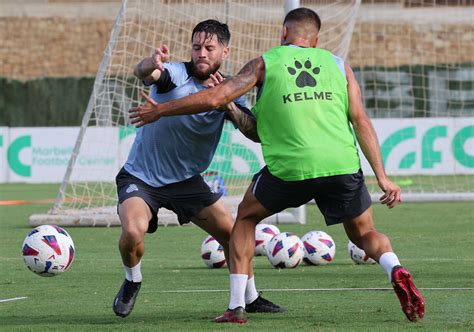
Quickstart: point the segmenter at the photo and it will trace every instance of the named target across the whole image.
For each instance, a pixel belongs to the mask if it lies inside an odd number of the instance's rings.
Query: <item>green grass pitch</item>
[[[229,330],[250,331],[395,331],[409,330],[445,331],[474,329],[474,202],[454,203],[416,204],[403,203],[391,211],[375,204],[374,211],[377,228],[388,235],[402,263],[410,269],[426,301],[425,321],[413,324],[406,319],[392,290],[362,290],[362,288],[391,288],[385,274],[379,266],[357,266],[352,264],[347,254],[347,240],[341,226],[326,227],[314,205],[310,206],[307,225],[278,225],[280,230],[293,232],[300,236],[311,230],[324,230],[334,238],[337,247],[335,261],[326,267],[301,266],[293,270],[278,270],[271,267],[264,256],[254,259],[257,288],[264,291],[265,297],[290,309],[285,314],[250,314],[248,323],[242,326],[213,324],[212,319],[226,309],[228,302],[228,274],[226,269],[213,270],[206,267],[200,259],[200,245],[206,234],[197,227],[160,227],[156,233],[146,237],[146,253],[142,262],[143,284],[132,315],[124,319],[115,316],[110,307],[124,277],[117,245],[120,228],[67,228],[75,242],[76,258],[69,271],[55,278],[42,278],[31,273],[24,265],[21,254],[21,245],[30,228],[27,224],[29,214],[44,212],[51,206],[41,204],[0,206],[0,300],[22,297],[27,299],[0,303],[0,330],[5,331],[186,331],[190,330],[213,331]],[[55,197],[58,185],[1,185],[0,191],[0,200],[35,200]]]

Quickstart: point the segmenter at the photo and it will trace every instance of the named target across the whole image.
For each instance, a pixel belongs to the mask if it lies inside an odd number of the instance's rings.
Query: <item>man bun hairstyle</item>
[[[192,39],[196,33],[205,32],[205,40],[212,38],[212,34],[216,36],[219,43],[225,46],[228,46],[231,37],[229,29],[227,24],[218,21],[213,19],[209,19],[201,22],[196,25],[192,32]]]
[[[321,28],[321,20],[318,14],[314,11],[308,8],[301,7],[296,9],[292,10],[285,16],[284,23],[291,22],[302,23],[302,22],[314,24],[317,28],[319,32]]]

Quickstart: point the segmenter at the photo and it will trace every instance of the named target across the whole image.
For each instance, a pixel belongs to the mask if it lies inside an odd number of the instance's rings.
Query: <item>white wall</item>
[[[425,175],[474,174],[474,118],[429,118],[427,119],[374,119],[373,123],[378,135],[388,175],[406,175],[421,174]],[[48,182],[61,182],[65,172],[79,132],[79,127],[28,127],[14,128],[0,127],[0,183],[13,182],[41,183]],[[77,161],[74,176],[75,180],[95,181],[102,180],[112,181],[124,161],[133,140],[133,135],[121,135],[118,128],[98,128],[94,127],[87,130]],[[244,138],[236,129],[231,136],[230,143],[248,146],[249,153],[253,153],[263,166],[263,159],[258,145]],[[235,156],[232,160],[234,170],[243,173],[248,172],[248,167],[243,159]],[[366,160],[362,157],[362,163],[365,174],[373,174]]]

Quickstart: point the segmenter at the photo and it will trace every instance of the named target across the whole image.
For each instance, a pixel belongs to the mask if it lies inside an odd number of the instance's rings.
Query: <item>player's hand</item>
[[[214,73],[216,74],[210,74],[211,84],[210,82],[207,87],[212,88],[222,83],[225,79],[219,72]],[[226,111],[232,111],[232,108],[233,102],[231,102],[221,107],[220,109]]]
[[[214,73],[216,74],[210,74],[211,83],[208,84],[208,87],[211,88],[216,86],[222,83],[224,80],[223,76],[218,72]]]
[[[380,187],[384,193],[380,198],[379,200],[382,204],[387,205],[387,207],[391,209],[401,202],[401,188],[396,184],[387,178],[383,179],[378,181],[379,188]]]
[[[131,123],[137,128],[144,126],[146,124],[151,123],[160,119],[159,108],[159,104],[148,96],[144,91],[140,91],[141,96],[146,100],[145,104],[130,109],[129,111]]]
[[[169,49],[167,45],[163,44],[160,48],[155,49],[151,57],[155,68],[162,72],[164,71],[164,63],[169,61],[170,57],[170,53]]]

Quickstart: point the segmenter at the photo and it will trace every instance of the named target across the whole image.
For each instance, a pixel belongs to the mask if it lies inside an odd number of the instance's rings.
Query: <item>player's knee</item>
[[[245,215],[249,212],[248,211],[245,207],[245,204],[241,202],[238,206],[237,213],[238,217],[240,217]]]
[[[390,240],[385,234],[381,233],[374,229],[372,229],[353,238],[350,240],[359,247],[365,250],[369,247],[384,248],[390,246]]]
[[[363,248],[363,244],[364,240],[371,236],[371,233],[376,230],[371,228],[369,229],[365,229],[357,228],[357,229],[347,232],[348,238],[349,236],[350,241],[360,248]]]
[[[135,245],[143,240],[147,229],[146,224],[147,226],[148,221],[144,220],[137,219],[133,220],[133,221],[129,219],[122,222],[122,237],[123,241],[132,245]]]
[[[213,223],[209,222],[208,223],[208,224],[212,224],[215,226],[211,229],[207,228],[204,228],[210,235],[214,237],[216,241],[220,243],[224,248],[228,248],[229,243],[232,232],[233,226],[234,225],[233,220],[229,217],[228,221],[224,220],[214,221]],[[213,222],[213,219],[209,220]]]
[[[246,221],[250,221],[256,224],[261,221],[261,218],[259,218],[258,214],[250,208],[246,206],[247,205],[240,203],[238,209],[237,220],[236,222],[244,220]]]
[[[134,246],[143,241],[144,237],[144,233],[136,229],[128,229],[122,231],[122,241],[131,246]]]
[[[375,238],[373,239],[378,242],[381,247],[390,246],[390,241],[388,237],[384,234],[374,230],[371,235]]]

